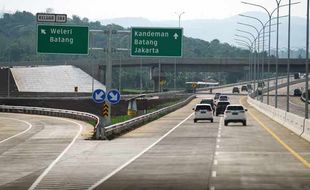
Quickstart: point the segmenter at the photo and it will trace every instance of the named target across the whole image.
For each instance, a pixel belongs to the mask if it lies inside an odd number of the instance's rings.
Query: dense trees
[[[4,14],[2,19],[0,18],[0,61],[25,61],[34,60],[71,59],[82,58],[78,56],[54,55],[38,55],[36,52],[36,22],[35,15],[25,11],[23,12],[17,12],[13,14]],[[204,41],[203,40],[184,37],[184,57],[236,57],[246,57],[248,52],[235,47],[233,47],[226,43],[220,43],[220,41],[216,39],[210,42]],[[69,18],[68,24],[81,25],[86,25],[90,27],[90,29],[108,29],[106,28],[122,29],[122,27],[115,25],[109,25],[107,26],[101,25],[99,21],[93,22],[86,18],[81,18],[74,14],[70,20]],[[104,35],[92,34],[90,43],[92,47],[101,47],[106,45],[106,38]],[[122,47],[128,47],[128,36],[121,37],[114,40],[114,45]],[[91,58],[99,58],[103,56],[96,53],[92,53]]]

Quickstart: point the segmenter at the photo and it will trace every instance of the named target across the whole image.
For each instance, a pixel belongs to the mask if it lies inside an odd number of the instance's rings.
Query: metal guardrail
[[[192,99],[196,98],[196,95],[192,95],[185,100],[176,104],[169,106],[153,112],[151,113],[136,117],[132,119],[119,123],[105,127],[104,130],[105,138],[110,139],[115,135],[121,134],[122,133],[141,124],[154,120],[160,116],[161,116],[176,110],[180,108],[189,103]]]
[[[17,113],[31,114],[42,115],[57,117],[62,117],[75,119],[85,121],[95,121],[96,123],[94,127],[95,130],[101,123],[101,121],[99,117],[93,114],[88,113],[86,112],[82,112],[70,110],[57,109],[51,108],[36,107],[20,106],[19,106],[0,105],[0,112]]]

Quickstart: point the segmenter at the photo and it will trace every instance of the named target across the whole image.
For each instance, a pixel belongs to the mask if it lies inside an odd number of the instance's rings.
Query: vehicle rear
[[[210,104],[197,104],[194,109],[195,113],[194,120],[195,124],[198,120],[211,120],[209,121],[213,122],[213,112],[212,108]]]
[[[241,89],[241,91],[248,91],[247,86],[242,86]]]
[[[219,101],[228,101],[228,96],[224,95],[222,95],[219,97]]]
[[[227,106],[231,104],[230,103],[229,101],[220,101],[217,103],[216,110],[216,116],[218,116],[220,114],[224,114],[224,112]]]
[[[215,109],[215,107],[214,100],[212,98],[208,98],[206,99],[202,99],[200,102],[200,104],[210,104],[214,112]]]
[[[233,93],[240,93],[239,88],[237,87],[233,87],[232,92]]]
[[[225,110],[224,115],[224,123],[226,127],[230,122],[241,122],[245,127],[246,123],[246,115],[245,113],[246,109],[241,105],[228,105]]]

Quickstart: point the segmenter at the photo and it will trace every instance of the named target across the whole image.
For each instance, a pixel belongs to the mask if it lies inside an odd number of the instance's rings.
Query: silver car
[[[209,104],[197,104],[193,109],[195,112],[194,119],[194,123],[195,123],[199,120],[210,120],[212,124],[213,122],[213,110],[211,105]]]

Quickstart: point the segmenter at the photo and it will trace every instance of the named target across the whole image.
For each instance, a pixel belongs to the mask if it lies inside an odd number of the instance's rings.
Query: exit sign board
[[[154,57],[182,57],[182,46],[183,28],[164,28],[142,27],[133,27],[131,30],[131,56],[137,56],[139,57],[144,56],[149,57],[147,56]]]
[[[37,52],[39,53],[72,54],[88,54],[89,35],[89,31],[88,27],[80,26],[76,26],[54,25],[38,25],[37,34]]]

